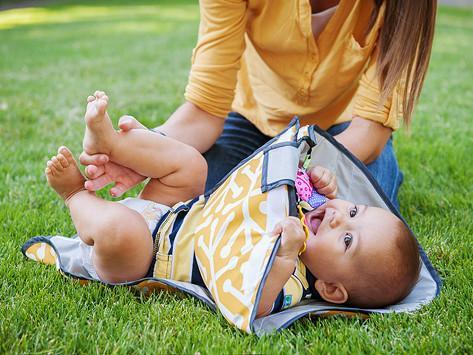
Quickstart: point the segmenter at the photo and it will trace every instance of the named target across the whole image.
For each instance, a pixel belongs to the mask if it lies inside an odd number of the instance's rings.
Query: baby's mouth
[[[327,206],[323,205],[318,208],[310,213],[310,214],[306,216],[306,223],[309,228],[314,235],[316,235],[325,215],[325,211],[326,207]]]

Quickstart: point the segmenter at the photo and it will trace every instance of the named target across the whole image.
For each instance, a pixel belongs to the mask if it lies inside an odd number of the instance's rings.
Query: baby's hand
[[[281,234],[281,243],[278,251],[277,256],[287,258],[293,259],[295,260],[298,256],[299,252],[303,245],[306,239],[306,235],[303,229],[302,223],[298,218],[294,217],[287,217],[276,225],[273,231],[273,234],[277,235]]]
[[[321,166],[315,166],[307,171],[313,185],[317,192],[326,196],[327,198],[332,199],[336,198],[338,188],[337,187],[336,176],[329,170]]]

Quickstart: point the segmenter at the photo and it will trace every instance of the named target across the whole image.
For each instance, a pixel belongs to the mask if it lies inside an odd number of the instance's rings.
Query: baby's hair
[[[390,240],[392,242],[385,255],[379,255],[379,262],[374,265],[362,265],[360,271],[359,277],[355,281],[348,284],[347,290],[349,298],[347,303],[355,307],[368,308],[379,308],[394,304],[405,298],[411,291],[418,279],[420,270],[420,262],[418,246],[416,241],[413,235],[401,220],[396,217],[396,221],[395,226],[391,232]]]

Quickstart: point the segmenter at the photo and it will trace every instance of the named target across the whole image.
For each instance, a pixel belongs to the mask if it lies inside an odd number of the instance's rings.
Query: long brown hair
[[[406,124],[410,123],[414,107],[420,95],[429,63],[432,46],[436,16],[437,0],[375,0],[376,6],[372,16],[372,20],[376,18],[383,2],[387,3],[383,25],[381,29],[378,41],[379,54],[377,62],[377,67],[382,89],[381,99],[383,103],[392,93],[397,83],[404,78],[406,83],[402,95],[403,101],[403,119]]]

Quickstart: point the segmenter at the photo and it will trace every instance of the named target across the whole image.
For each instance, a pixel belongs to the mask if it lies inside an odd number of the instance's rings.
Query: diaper
[[[126,198],[118,202],[126,206],[131,209],[136,211],[143,216],[147,224],[151,234],[152,234],[158,222],[164,214],[170,210],[170,207],[162,204],[157,203],[153,201],[136,198]]]

